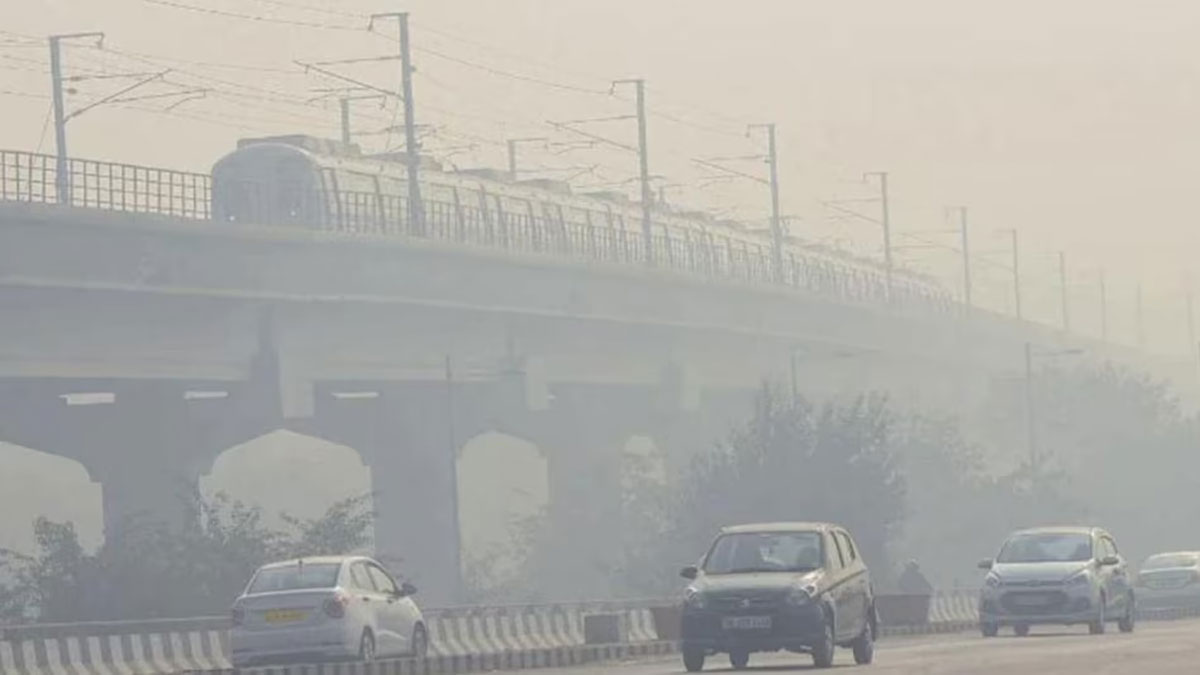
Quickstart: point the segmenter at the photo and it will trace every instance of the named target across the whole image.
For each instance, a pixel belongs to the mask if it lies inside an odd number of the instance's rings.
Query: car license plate
[[[727,630],[769,630],[772,625],[772,619],[768,616],[742,616],[740,617],[724,617],[722,621],[723,628]]]
[[[298,622],[304,620],[307,614],[304,610],[288,609],[281,609],[279,610],[269,610],[264,613],[264,621],[271,624],[292,623]]]
[[[1013,598],[1014,604],[1026,607],[1040,607],[1048,604],[1050,600],[1047,596],[1039,595],[1018,595]]]

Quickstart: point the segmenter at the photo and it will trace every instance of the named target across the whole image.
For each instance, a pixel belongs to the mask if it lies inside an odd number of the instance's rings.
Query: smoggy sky
[[[760,134],[746,139],[746,123],[774,121],[779,125],[782,198],[793,232],[877,256],[878,227],[862,219],[838,219],[825,200],[869,198],[875,193],[859,179],[864,171],[890,171],[900,259],[936,272],[954,289],[958,259],[953,251],[920,245],[957,243],[947,230],[946,205],[969,204],[978,264],[977,296],[1000,310],[1009,300],[1005,228],[1019,227],[1028,306],[1047,322],[1057,318],[1057,273],[1051,251],[1068,250],[1073,315],[1082,329],[1098,323],[1097,272],[1107,270],[1113,329],[1125,340],[1131,335],[1134,287],[1143,282],[1149,337],[1164,349],[1183,349],[1184,295],[1197,245],[1195,168],[1200,142],[1200,3],[1183,0],[741,0],[413,0],[405,3],[357,0],[0,0],[0,54],[0,148],[53,151],[53,132],[43,133],[49,104],[46,47],[27,38],[84,30],[105,30],[107,50],[94,50],[86,40],[66,51],[67,72],[93,76],[73,83],[72,109],[126,86],[134,80],[107,76],[175,69],[136,94],[164,96],[92,110],[69,124],[70,154],[204,171],[241,136],[299,132],[337,136],[337,108],[328,100],[309,101],[336,84],[293,63],[395,54],[394,27],[385,25],[374,35],[361,30],[370,12],[406,10],[412,14],[417,108],[427,150],[459,166],[503,165],[503,139],[527,135],[569,140],[544,121],[627,115],[633,110],[629,89],[608,96],[609,79],[644,76],[649,84],[651,172],[662,175],[668,201],[693,204],[749,219],[766,218],[766,188],[750,181],[710,181],[693,157],[757,155],[765,145]],[[636,175],[636,158],[620,149],[522,146],[522,165],[590,187],[619,185]],[[395,101],[355,101],[357,140],[370,150],[397,145]],[[396,87],[398,65],[383,61],[332,66],[338,72],[386,88]],[[593,122],[580,127],[630,145],[637,140],[632,120]],[[763,165],[747,160],[729,166],[763,176]],[[879,204],[854,200],[846,205],[873,216]],[[165,2],[242,16],[191,11]]]

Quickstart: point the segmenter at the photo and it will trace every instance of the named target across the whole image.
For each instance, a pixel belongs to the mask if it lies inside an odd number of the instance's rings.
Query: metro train
[[[221,158],[212,169],[212,215],[218,221],[259,223],[387,234],[408,232],[406,156],[402,153],[366,155],[355,145],[308,136],[296,135],[240,140],[237,149]],[[642,245],[642,207],[619,192],[574,193],[568,183],[542,179],[513,181],[506,172],[487,169],[448,170],[431,158],[421,156],[419,180],[425,225],[442,238],[462,237],[474,243],[494,243],[512,237],[534,238],[531,246],[553,247],[556,234],[568,245],[573,232],[589,231],[596,253],[609,250],[594,243],[597,231],[608,244],[635,248]],[[699,267],[694,252],[704,252],[704,271],[745,269],[743,277],[759,279],[769,276],[771,237],[766,229],[752,229],[741,223],[656,205],[652,217],[654,241],[689,252],[692,267]],[[792,263],[792,284],[862,300],[879,300],[884,297],[886,272],[880,263],[817,246],[789,236],[782,256]],[[949,294],[934,280],[906,270],[893,270],[891,298],[943,306],[951,305]]]

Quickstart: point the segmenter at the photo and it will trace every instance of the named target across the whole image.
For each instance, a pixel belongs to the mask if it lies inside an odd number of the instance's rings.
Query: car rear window
[[[1146,560],[1142,566],[1143,570],[1174,568],[1193,567],[1200,563],[1200,556],[1193,554],[1164,554],[1150,557]]]
[[[261,568],[254,578],[248,590],[249,593],[258,593],[304,589],[329,588],[336,586],[340,563],[314,563]]]

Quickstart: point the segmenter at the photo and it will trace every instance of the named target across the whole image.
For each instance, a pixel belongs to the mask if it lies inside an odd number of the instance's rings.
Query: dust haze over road
[[[1195,2],[884,0],[815,1],[463,0],[157,0],[0,0],[0,420],[0,549],[0,621],[68,622],[224,613],[250,572],[276,554],[330,553],[341,542],[403,562],[431,602],[480,605],[680,597],[679,567],[697,559],[721,527],[735,522],[829,520],[851,530],[880,590],[893,591],[905,562],[915,558],[936,589],[976,589],[985,579],[978,566],[1015,528],[1085,522],[1110,529],[1129,565],[1162,550],[1199,549],[1200,373],[1192,279],[1199,242],[1193,168],[1200,146],[1200,7]],[[1196,624],[1150,626],[1133,637],[888,643],[880,654],[882,672],[995,672],[1039,662],[1070,670],[1143,660],[1168,674],[1192,657]],[[51,78],[60,65],[71,156],[111,162],[90,173],[57,182]],[[147,176],[187,177],[191,211],[163,210],[144,194]],[[411,59],[414,115],[405,120],[400,57]],[[397,58],[398,30],[398,8],[411,17],[411,53]],[[112,172],[127,163],[156,167],[122,183]],[[165,533],[123,526],[145,515],[160,519]],[[51,64],[48,35],[61,36],[61,62]],[[151,565],[163,548],[189,564]],[[629,667],[631,673],[669,672],[659,663]],[[126,591],[170,587],[177,596]]]

